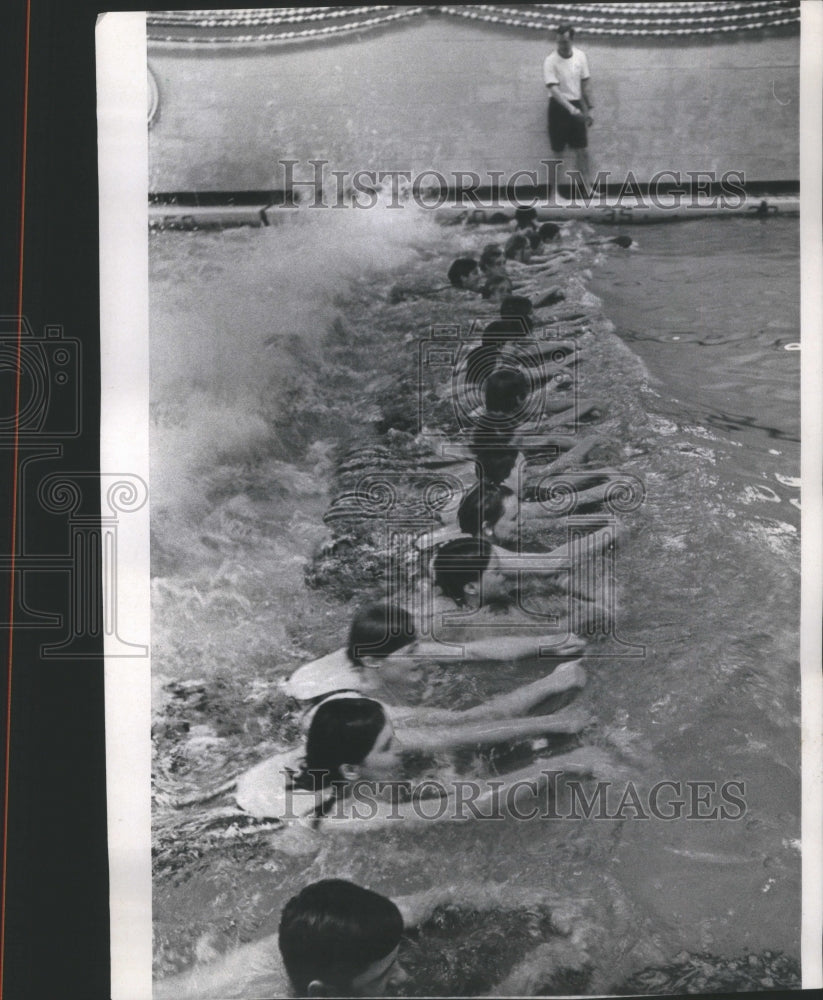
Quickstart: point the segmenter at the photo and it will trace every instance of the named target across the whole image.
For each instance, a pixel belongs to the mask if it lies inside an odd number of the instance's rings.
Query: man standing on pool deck
[[[593,107],[588,62],[584,51],[573,47],[574,29],[570,24],[561,24],[556,31],[556,50],[548,55],[544,62],[544,81],[549,92],[548,119],[548,129],[551,148],[554,153],[562,153],[567,146],[574,151],[577,169],[581,172],[587,186],[590,180],[590,167],[587,146],[587,127],[593,123],[590,113]]]

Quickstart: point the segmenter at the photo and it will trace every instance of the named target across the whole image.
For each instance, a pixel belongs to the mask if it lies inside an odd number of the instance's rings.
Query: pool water
[[[580,340],[582,391],[608,402],[597,432],[609,439],[612,465],[643,480],[646,501],[623,518],[628,535],[616,554],[616,631],[624,645],[593,642],[586,667],[590,681],[577,702],[598,719],[582,739],[611,755],[617,796],[629,777],[642,794],[658,782],[743,782],[746,811],[739,819],[644,819],[625,809],[620,818],[462,824],[354,837],[181,836],[170,799],[209,788],[298,737],[275,682],[304,662],[341,645],[357,596],[354,587],[306,587],[306,574],[331,534],[324,524],[341,450],[373,440],[385,400],[407,401],[420,338],[435,324],[493,316],[480,301],[457,308],[448,296],[390,304],[386,292],[398,279],[441,279],[451,259],[500,235],[439,227],[424,213],[402,212],[308,213],[269,229],[151,235],[153,677],[155,686],[155,951],[158,976],[275,930],[283,902],[309,880],[342,876],[394,896],[438,886],[477,887],[515,899],[519,890],[543,893],[563,924],[524,956],[509,993],[561,981],[597,993],[684,951],[731,956],[770,949],[797,957],[800,921],[798,622],[799,594],[799,353],[785,348],[799,341],[797,224],[783,219],[696,222],[631,230],[638,248],[585,259],[603,309]],[[493,929],[481,920],[460,940],[471,954],[487,954],[488,985],[515,974],[488,950],[469,947]],[[495,688],[496,680],[467,673],[450,679],[466,702]],[[534,679],[524,666],[509,683]]]

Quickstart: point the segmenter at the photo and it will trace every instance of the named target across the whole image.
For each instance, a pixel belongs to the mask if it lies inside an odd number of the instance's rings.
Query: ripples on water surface
[[[697,222],[631,230],[639,249],[602,255],[591,283],[619,335],[602,328],[582,341],[585,391],[611,400],[601,431],[614,441],[621,468],[644,479],[647,496],[617,559],[618,631],[623,640],[645,647],[645,657],[590,657],[588,686],[579,701],[600,720],[587,739],[620,752],[641,788],[662,780],[745,780],[748,812],[736,822],[634,820],[480,824],[324,842],[306,852],[283,837],[229,840],[210,848],[158,837],[154,910],[158,972],[163,973],[275,929],[282,902],[306,881],[337,874],[394,895],[444,884],[494,883],[511,896],[520,887],[545,891],[568,922],[560,945],[527,959],[519,989],[548,982],[562,952],[591,972],[565,983],[601,991],[642,967],[690,950],[729,955],[772,947],[797,955],[799,934],[798,547],[798,353],[783,348],[799,340],[797,224],[771,219]],[[388,306],[388,284],[407,276],[443,275],[452,256],[496,236],[436,227],[427,217],[405,211],[307,214],[279,228],[218,233],[165,233],[151,236],[153,635],[158,831],[168,820],[167,797],[210,786],[296,737],[273,685],[300,663],[341,645],[352,605],[304,585],[305,562],[329,536],[322,522],[338,445],[368,440],[376,400],[415,364],[407,333],[423,334],[428,322],[459,318],[434,300]],[[494,934],[481,920],[471,935]]]

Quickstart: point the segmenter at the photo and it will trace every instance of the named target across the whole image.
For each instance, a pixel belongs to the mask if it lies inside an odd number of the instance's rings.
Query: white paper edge
[[[147,201],[148,197],[147,60],[145,12],[101,14],[96,29],[101,314],[101,510],[106,516],[106,474],[138,476],[149,483],[149,373]],[[149,657],[115,657],[118,643],[109,619],[105,637],[105,696],[111,969],[112,1000],[140,1000],[151,997],[152,917],[150,771],[151,678]],[[118,518],[116,564],[110,567],[117,589],[118,624],[125,639],[150,645],[149,506]]]
[[[147,54],[144,12],[101,14],[96,31],[97,50],[101,321],[101,473],[137,473],[148,483],[148,262],[146,209],[148,196]],[[800,67],[802,410],[802,595],[801,599],[802,723],[802,855],[803,869],[801,954],[804,990],[823,986],[823,961],[820,944],[823,928],[821,713],[823,706],[820,619],[823,596],[821,569],[823,562],[823,415],[820,408],[823,397],[823,263],[820,178],[823,168],[821,153],[823,3],[802,3],[801,12]],[[110,887],[112,1000],[140,1000],[151,997],[150,659],[109,658],[114,637],[106,636],[106,733]],[[129,638],[150,643],[149,513],[148,506],[122,520],[118,535],[118,582],[121,612],[127,611]]]
[[[823,959],[820,942],[823,935],[823,868],[820,861],[823,836],[821,745],[821,709],[823,705],[823,678],[821,674],[821,629],[823,544],[821,530],[823,523],[823,411],[823,338],[820,331],[823,318],[823,240],[821,186],[823,159],[821,152],[821,129],[823,78],[823,3],[801,3],[800,99],[801,209],[801,480],[801,575],[801,667],[802,807],[801,819],[802,865],[803,870],[801,952],[802,986],[806,989],[823,987]]]

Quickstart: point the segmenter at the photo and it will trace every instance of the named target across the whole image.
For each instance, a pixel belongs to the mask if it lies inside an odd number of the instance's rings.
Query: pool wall
[[[552,44],[547,33],[430,17],[325,40],[220,45],[149,42],[149,66],[157,86],[157,107],[150,133],[150,192],[283,190],[286,173],[279,160],[298,160],[294,178],[311,178],[310,157],[329,160],[327,170],[438,170],[443,173],[533,170],[546,177],[540,161],[551,156],[545,129],[546,101],[541,65]],[[789,28],[689,39],[624,40],[577,36],[590,61],[596,121],[590,135],[593,165],[620,184],[629,170],[643,184],[660,171],[743,171],[747,183],[795,181],[798,177],[799,31]]]

